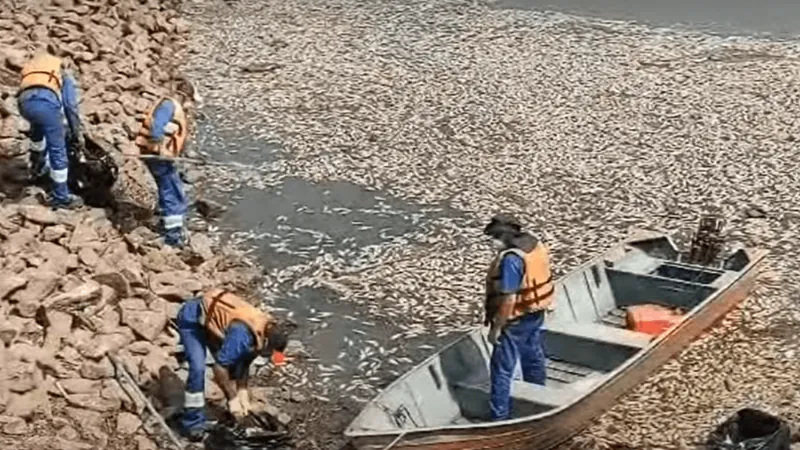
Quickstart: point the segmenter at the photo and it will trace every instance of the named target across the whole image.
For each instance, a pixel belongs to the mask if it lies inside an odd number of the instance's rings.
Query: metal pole
[[[157,155],[126,155],[122,154],[123,158],[129,159],[150,160],[172,162],[179,162],[191,164],[226,167],[232,167],[258,171],[259,169],[253,166],[235,162],[222,162],[210,161],[194,158],[190,158],[180,157],[174,158]]]
[[[171,441],[178,450],[184,450],[184,447],[151,403],[141,391],[125,368],[124,365],[119,362],[115,356],[108,354],[108,357],[115,367],[117,374],[120,374],[125,382],[130,385],[132,391],[136,393],[140,400],[145,404],[147,408],[155,418],[159,424],[166,432]]]

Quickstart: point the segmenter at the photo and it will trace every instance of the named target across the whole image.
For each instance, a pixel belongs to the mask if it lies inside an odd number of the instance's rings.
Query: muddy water
[[[397,199],[380,190],[345,182],[316,183],[282,172],[280,181],[270,188],[261,189],[245,186],[222,195],[210,191],[210,197],[227,204],[229,208],[217,224],[228,233],[248,232],[258,237],[248,243],[268,277],[288,268],[299,268],[297,274],[270,286],[270,291],[278,293],[264,299],[271,309],[298,325],[295,337],[303,342],[312,359],[310,370],[314,378],[311,383],[333,383],[333,401],[356,396],[363,402],[375,393],[348,389],[354,376],[368,372],[370,385],[384,387],[417,361],[429,355],[432,349],[452,340],[452,336],[425,336],[401,342],[391,339],[404,330],[403,324],[372,315],[362,307],[341,300],[338,293],[325,288],[296,286],[312,271],[320,258],[336,258],[347,266],[356,268],[363,264],[364,249],[396,244],[421,229],[430,229],[437,218],[466,217],[462,212],[444,205],[434,208]],[[240,163],[252,166],[292,158],[278,146],[266,144],[243,131],[227,129],[214,119],[218,111],[208,109],[198,126],[197,147],[212,160]],[[392,364],[378,370],[374,356],[365,361],[363,350],[367,347],[377,352],[390,352],[396,358],[408,357],[404,364]],[[425,351],[416,350],[419,345],[425,345]]]
[[[295,177],[288,177],[271,191],[245,189],[238,193],[240,197],[225,216],[224,223],[234,229],[249,230],[264,237],[256,243],[258,259],[267,271],[306,264],[326,255],[343,259],[349,265],[358,267],[358,253],[366,247],[390,243],[414,231],[432,217],[414,205],[393,200],[378,191],[369,191],[357,185],[340,182],[317,184]],[[338,295],[329,290],[320,288],[293,288],[293,283],[304,276],[300,275],[279,285],[280,294],[274,301],[273,306],[287,310],[289,317],[299,324],[302,337],[323,365],[337,364],[344,368],[339,378],[344,379],[351,375],[357,349],[345,341],[358,342],[364,335],[380,340],[399,332],[398,325],[389,323],[370,325],[371,321],[356,319],[366,317],[364,313],[348,303],[338,301]],[[359,325],[361,333],[352,330]]]

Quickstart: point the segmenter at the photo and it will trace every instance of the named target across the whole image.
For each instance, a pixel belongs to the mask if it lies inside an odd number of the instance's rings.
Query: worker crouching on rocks
[[[37,180],[48,172],[52,183],[48,203],[55,208],[74,208],[82,205],[82,200],[71,193],[68,186],[69,164],[67,149],[68,136],[64,122],[66,118],[71,140],[82,143],[83,139],[80,129],[79,100],[76,82],[69,72],[64,69],[62,60],[47,53],[42,53],[35,56],[23,65],[21,72],[20,90],[17,95],[18,105],[21,114],[30,124],[30,165],[32,177]]]
[[[287,342],[287,335],[278,328],[272,316],[259,310],[231,292],[220,289],[214,289],[205,293],[202,297],[189,300],[180,309],[177,318],[180,337],[189,366],[189,372],[186,386],[182,428],[185,435],[192,441],[202,440],[206,425],[204,389],[207,346],[211,348],[215,361],[213,368],[215,382],[221,387],[227,399],[229,411],[237,418],[245,417],[250,410],[249,396],[247,386],[249,367],[257,355],[271,356],[273,362],[282,361]]]
[[[180,176],[173,160],[182,154],[188,134],[187,121],[184,110],[177,100],[170,98],[162,98],[144,116],[135,143],[155,181],[158,189],[158,204],[160,212],[165,244],[174,247],[182,247],[184,243],[184,220],[188,207],[188,203]]]
[[[554,297],[554,287],[550,268],[548,251],[545,245],[533,236],[522,231],[520,223],[509,215],[502,214],[494,217],[483,232],[492,238],[499,253],[490,265],[486,281],[486,325],[490,325],[489,340],[494,346],[490,363],[491,381],[490,420],[505,420],[510,418],[511,399],[510,394],[511,381],[518,360],[520,363],[524,381],[544,386],[546,378],[546,359],[542,338],[542,328],[546,311],[551,307]]]

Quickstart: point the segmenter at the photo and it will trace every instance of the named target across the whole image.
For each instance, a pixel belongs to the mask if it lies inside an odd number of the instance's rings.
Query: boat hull
[[[577,434],[593,420],[613,405],[618,398],[637,385],[643,382],[662,365],[729,312],[749,295],[757,278],[757,267],[767,252],[757,251],[750,254],[751,262],[740,278],[719,292],[689,318],[670,330],[663,338],[637,356],[635,361],[582,398],[567,408],[548,416],[515,423],[434,430],[408,430],[402,437],[396,432],[381,434],[351,435],[351,445],[358,450],[463,450],[496,449],[519,450],[549,450]]]

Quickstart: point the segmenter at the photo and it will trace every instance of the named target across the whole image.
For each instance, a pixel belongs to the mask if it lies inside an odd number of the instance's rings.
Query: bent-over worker
[[[174,162],[169,160],[182,154],[188,133],[186,114],[179,102],[172,98],[161,98],[144,116],[135,143],[141,154],[158,157],[162,159],[145,159],[145,163],[155,180],[158,190],[158,201],[163,230],[164,244],[180,248],[184,243],[184,218],[188,208],[188,203],[180,176]]]
[[[204,390],[205,384],[206,348],[210,347],[215,360],[213,368],[214,380],[222,389],[228,402],[229,411],[238,419],[247,415],[250,409],[249,397],[247,386],[249,366],[258,354],[272,355],[272,361],[282,360],[288,337],[277,326],[272,316],[259,310],[231,292],[220,289],[214,289],[204,293],[202,297],[187,300],[179,311],[177,317],[180,339],[190,368],[186,384],[182,429],[190,440],[202,439],[206,423]]]
[[[546,360],[542,339],[542,328],[546,310],[550,308],[554,298],[554,287],[551,274],[548,251],[545,245],[533,236],[522,231],[520,223],[509,215],[501,214],[494,217],[483,232],[492,238],[499,252],[489,267],[486,282],[486,324],[490,325],[489,340],[494,346],[490,361],[491,385],[490,420],[505,420],[510,418],[511,399],[510,395],[511,381],[516,365],[519,360],[525,382],[544,385],[546,378]]]
[[[80,130],[79,102],[76,82],[69,72],[65,70],[61,59],[46,53],[39,53],[23,65],[17,99],[20,113],[30,124],[30,135],[29,159],[32,177],[38,179],[48,172],[52,183],[48,202],[55,208],[74,208],[82,205],[81,198],[71,194],[68,186],[69,164],[67,149],[68,136],[64,121],[65,117],[69,130],[71,139],[83,143],[83,137]]]

